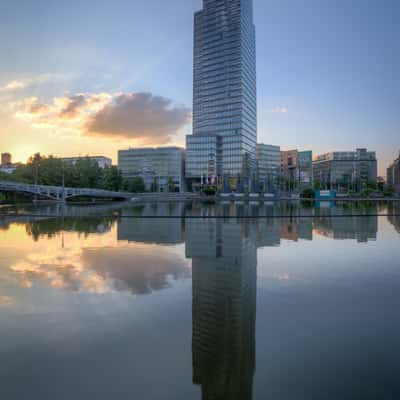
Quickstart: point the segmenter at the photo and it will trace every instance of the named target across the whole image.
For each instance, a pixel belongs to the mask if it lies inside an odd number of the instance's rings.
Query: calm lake
[[[1,207],[0,215],[0,399],[102,400],[107,399],[170,400],[331,399],[400,399],[400,203],[301,204],[280,202],[262,205],[232,204],[209,205],[193,204],[104,205],[82,206]]]

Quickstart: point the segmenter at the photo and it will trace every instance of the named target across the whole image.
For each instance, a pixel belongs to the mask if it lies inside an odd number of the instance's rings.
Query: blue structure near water
[[[319,190],[315,191],[315,199],[318,200],[326,200],[330,201],[335,199],[336,195],[336,191],[330,190]]]

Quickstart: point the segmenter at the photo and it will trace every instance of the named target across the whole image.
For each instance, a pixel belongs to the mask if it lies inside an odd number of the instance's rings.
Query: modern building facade
[[[281,151],[281,177],[286,178],[284,179],[295,181],[293,180],[298,180],[298,149],[293,149],[295,150]]]
[[[6,166],[12,164],[12,155],[9,153],[2,153],[1,156],[1,164],[2,166]]]
[[[186,179],[199,182],[202,184],[210,183],[211,184],[218,183],[217,181],[221,176],[221,137],[214,135],[209,135],[205,136],[199,135],[189,135],[186,140],[186,162],[185,166],[186,174]]]
[[[301,189],[308,186],[312,185],[313,179],[313,168],[312,151],[300,151],[297,149],[293,149],[295,150],[281,151],[281,178],[287,182],[291,187],[295,187]]]
[[[277,189],[278,185],[278,178],[280,174],[281,160],[281,154],[280,147],[278,146],[263,144],[257,144],[257,150],[256,154],[257,164],[258,178],[261,188],[265,191],[269,192],[273,192]]]
[[[256,81],[255,29],[253,21],[253,0],[203,0],[203,9],[195,13],[194,22],[193,119],[193,135],[187,136],[187,159],[186,176],[190,182],[205,183],[223,179],[248,181],[256,168],[257,116]]]
[[[313,182],[313,155],[312,151],[298,151],[298,174],[301,186],[311,186]]]
[[[184,191],[184,149],[177,147],[160,147],[158,148],[134,148],[118,151],[118,166],[121,171],[124,178],[130,180],[136,177],[141,177],[144,181],[147,190],[150,190],[152,183],[156,185],[158,191],[169,192],[171,184],[174,186],[174,191]]]
[[[0,172],[8,174],[11,174],[17,169],[18,165],[19,164],[8,164],[4,165],[0,165]]]
[[[92,161],[97,163],[99,167],[103,169],[107,167],[111,167],[112,165],[112,161],[110,158],[103,156],[79,156],[75,157],[65,157],[61,159],[66,163],[69,163],[73,165],[75,165],[78,161],[88,159]]]
[[[377,178],[377,161],[375,152],[367,151],[367,149],[357,149],[356,151],[350,152],[333,152],[317,156],[313,163],[313,167],[314,181],[320,182],[323,188],[329,188],[341,191],[353,190],[360,191],[368,182],[376,182]]]
[[[397,193],[400,193],[400,150],[399,153],[399,157],[388,167],[387,172],[387,184],[393,187]]]

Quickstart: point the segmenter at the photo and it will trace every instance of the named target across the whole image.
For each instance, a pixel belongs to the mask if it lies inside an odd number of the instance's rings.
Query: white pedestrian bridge
[[[0,192],[7,192],[27,194],[51,200],[63,202],[72,198],[81,197],[122,200],[133,200],[145,202],[160,202],[189,201],[199,197],[197,194],[185,192],[177,193],[135,193],[110,191],[98,189],[82,188],[72,188],[57,186],[51,186],[27,184],[9,181],[0,181]]]
[[[0,192],[10,192],[27,194],[58,201],[64,201],[76,197],[107,198],[126,200],[136,196],[132,193],[108,191],[107,190],[83,188],[72,188],[57,186],[36,185],[20,183],[9,181],[0,181]]]

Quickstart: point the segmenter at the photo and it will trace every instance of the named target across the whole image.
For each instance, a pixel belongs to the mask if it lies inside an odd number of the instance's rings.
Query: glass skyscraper
[[[203,9],[195,13],[194,22],[193,129],[193,135],[187,136],[186,178],[193,181],[214,183],[219,178],[235,179],[245,181],[249,179],[255,170],[255,162],[257,135],[256,71],[255,36],[255,29],[253,21],[253,0],[203,0]]]

